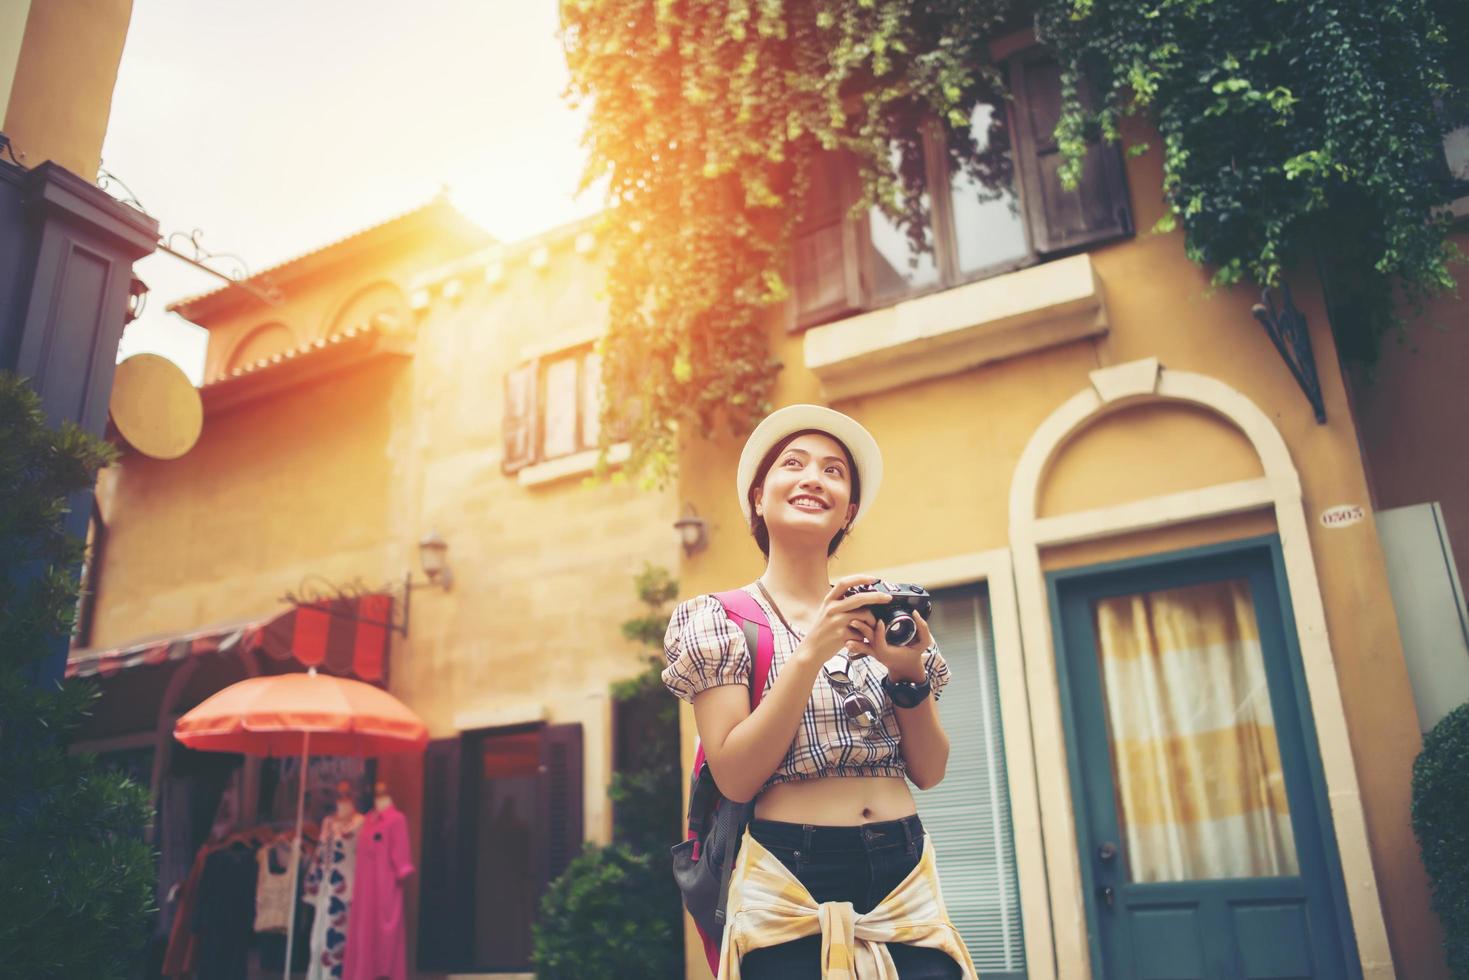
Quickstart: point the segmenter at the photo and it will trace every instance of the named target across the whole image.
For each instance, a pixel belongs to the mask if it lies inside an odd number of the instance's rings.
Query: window
[[[1450,130],[1444,137],[1445,158],[1453,185],[1455,199],[1454,212],[1457,217],[1469,216],[1469,122]]]
[[[600,435],[601,375],[600,356],[589,346],[570,352],[562,352],[521,365],[506,376],[503,427],[504,460],[502,466],[505,473],[513,473],[527,466],[597,448]]]
[[[1469,64],[1455,62],[1447,66],[1447,78],[1451,93],[1439,102],[1439,111],[1445,123],[1444,157],[1453,187],[1455,200],[1453,207],[1454,215],[1459,218],[1469,217]]]
[[[938,852],[941,884],[949,914],[970,951],[981,976],[991,980],[1021,980],[1026,973],[1018,881],[1003,743],[994,644],[987,593],[983,588],[967,587],[935,593],[931,621],[951,672],[951,680],[937,704],[942,724],[952,743],[947,777],[938,786],[917,795],[918,812]]]
[[[802,328],[1036,263],[1132,232],[1121,156],[1117,147],[1094,140],[1085,156],[1082,183],[1075,191],[1063,190],[1058,175],[1062,157],[1053,135],[1060,111],[1060,66],[1042,51],[1031,51],[1011,58],[1009,69],[1012,104],[978,104],[972,112],[970,138],[978,142],[978,172],[950,171],[948,148],[936,126],[910,136],[904,158],[923,172],[927,191],[922,198],[921,248],[915,248],[912,236],[874,208],[854,219],[849,208],[857,196],[857,178],[851,161],[833,153],[817,161],[803,219],[792,252],[796,328]]]
[[[583,843],[582,732],[580,724],[527,726],[466,733],[458,737],[431,742],[425,755],[422,872],[418,945],[418,969],[431,972],[529,972],[532,930],[543,894],[581,849]]]

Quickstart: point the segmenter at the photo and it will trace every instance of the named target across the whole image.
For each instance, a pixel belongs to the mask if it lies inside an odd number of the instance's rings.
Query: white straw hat
[[[865,427],[850,417],[827,407],[809,404],[797,404],[780,408],[761,421],[748,438],[741,453],[737,471],[737,488],[741,509],[747,523],[752,519],[748,492],[760,463],[772,447],[787,436],[805,430],[817,430],[828,434],[842,443],[849,452],[860,482],[861,499],[851,524],[855,524],[874,501],[882,480],[883,468],[881,453],[875,440]]]

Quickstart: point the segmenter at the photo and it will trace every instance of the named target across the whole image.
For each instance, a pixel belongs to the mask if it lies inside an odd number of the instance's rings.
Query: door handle
[[[1097,855],[1098,859],[1104,862],[1110,862],[1115,859],[1118,853],[1118,847],[1114,842],[1106,841],[1098,846],[1097,851]]]

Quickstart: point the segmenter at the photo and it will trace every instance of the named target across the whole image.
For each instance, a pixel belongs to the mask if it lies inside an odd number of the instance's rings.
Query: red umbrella
[[[313,752],[329,755],[375,756],[389,753],[422,751],[429,740],[426,726],[411,710],[387,692],[357,680],[317,674],[314,667],[307,672],[248,678],[220,691],[181,717],[175,725],[174,736],[189,748],[263,756],[298,756],[302,759],[290,888],[294,896],[300,853],[307,757]],[[294,931],[295,901],[290,902],[285,974],[289,977]]]

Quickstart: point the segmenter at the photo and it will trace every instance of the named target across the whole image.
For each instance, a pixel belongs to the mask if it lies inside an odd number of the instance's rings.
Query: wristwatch
[[[907,680],[894,681],[889,677],[885,677],[882,682],[883,687],[892,702],[899,708],[915,708],[930,696],[931,690],[931,683],[926,679],[920,683]]]

